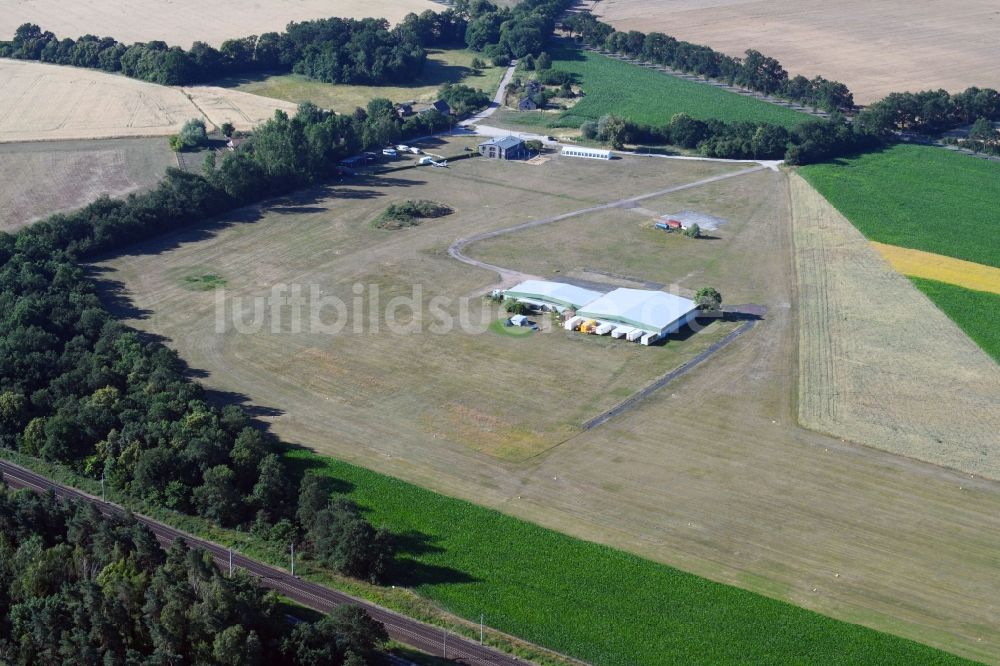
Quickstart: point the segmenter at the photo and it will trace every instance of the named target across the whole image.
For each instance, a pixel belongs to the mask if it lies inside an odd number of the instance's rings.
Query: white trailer
[[[644,330],[636,328],[626,334],[626,340],[630,342],[634,342],[638,341],[642,336],[646,334]]]
[[[417,147],[409,147],[409,152],[412,154],[418,155],[422,153],[421,149]]]
[[[596,328],[594,332],[598,335],[607,335],[613,330],[615,325],[611,323],[605,323],[600,325]]]
[[[617,327],[611,332],[611,337],[615,339],[621,339],[636,329],[629,327]]]
[[[581,324],[585,321],[585,318],[580,316],[574,316],[566,321],[564,325],[565,330],[570,331],[574,331],[578,329]]]
[[[655,342],[660,338],[659,333],[647,333],[643,335],[640,341],[642,345],[648,346]]]

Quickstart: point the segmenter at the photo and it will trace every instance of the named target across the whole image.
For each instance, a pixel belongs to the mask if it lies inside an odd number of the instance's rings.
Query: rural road
[[[459,664],[499,666],[521,666],[525,662],[432,626],[417,621],[365,601],[292,576],[281,570],[232,552],[232,562],[234,567],[243,569],[260,579],[261,584],[297,602],[326,614],[337,606],[347,604],[361,606],[375,619],[384,624],[391,639],[438,657],[444,657]],[[12,463],[0,460],[0,474],[11,487],[28,489],[41,493],[52,490],[58,498],[95,503],[104,515],[124,515],[126,511],[116,504],[103,502],[97,498],[72,488],[59,484]],[[191,547],[203,549],[211,554],[217,565],[223,570],[229,566],[230,551],[223,546],[197,538],[135,513],[135,519],[150,528],[165,549],[177,538],[182,538]]]
[[[472,266],[496,272],[499,276],[500,284],[499,288],[505,288],[525,279],[533,277],[518,271],[471,258],[463,250],[472,243],[590,213],[615,208],[648,199],[767,169],[768,165],[761,165],[725,174],[706,178],[690,183],[673,186],[653,192],[639,195],[535,220],[505,228],[482,233],[456,240],[448,247],[448,253],[452,258]]]
[[[513,76],[517,66],[518,62],[516,59],[511,61],[499,84],[498,88],[491,103],[486,109],[459,123],[460,126],[467,126],[489,117],[502,105],[505,91]]]

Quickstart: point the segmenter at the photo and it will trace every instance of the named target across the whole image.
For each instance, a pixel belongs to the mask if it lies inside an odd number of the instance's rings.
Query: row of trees
[[[604,116],[597,122],[587,121],[581,127],[582,136],[605,142],[618,149],[627,144],[669,144],[696,150],[708,157],[735,159],[783,159],[792,164],[806,164],[870,147],[878,143],[878,138],[860,131],[839,117],[823,120],[819,119],[807,121],[790,130],[782,126],[764,122],[742,122],[728,123],[716,119],[704,121],[682,113],[674,115],[669,123],[657,126],[636,123],[612,114]]]
[[[227,154],[220,163],[213,154],[207,159],[203,182],[232,205],[254,201],[266,196],[280,194],[321,181],[336,173],[340,160],[366,150],[373,150],[395,143],[406,137],[423,136],[448,129],[452,122],[450,118],[434,110],[400,119],[395,111],[393,103],[384,98],[374,98],[365,109],[358,109],[353,115],[343,115],[325,111],[310,103],[301,104],[294,117],[278,111],[274,117],[256,128],[246,148]],[[461,84],[442,87],[441,95],[459,108],[475,109],[488,103],[488,97]]]
[[[778,61],[755,50],[747,50],[744,58],[734,58],[715,51],[707,46],[687,43],[661,33],[621,32],[583,12],[566,20],[567,27],[589,45],[638,59],[713,78],[829,111],[853,111],[853,96],[844,84],[817,76],[812,79],[799,75],[791,78]],[[894,132],[911,132],[934,134],[981,119],[1000,120],[1000,94],[994,89],[971,87],[955,95],[942,90],[892,94],[862,110],[857,116],[858,133],[883,137]]]
[[[266,71],[292,71],[326,82],[376,85],[409,81],[419,76],[426,60],[426,48],[468,46],[493,58],[497,61],[539,52],[569,0],[525,0],[512,9],[501,9],[486,0],[461,1],[452,9],[409,14],[394,28],[384,19],[359,19],[331,18],[289,23],[284,32],[272,32],[227,40],[218,48],[197,41],[187,50],[158,41],[127,45],[109,37],[85,35],[77,39],[60,38],[32,23],[21,24],[11,41],[0,41],[0,56],[98,69],[161,84],[182,85],[213,80],[224,76]]]
[[[126,45],[110,37],[83,36],[78,39],[60,38],[34,24],[21,24],[11,42],[0,42],[0,56],[98,69],[161,84],[182,85],[212,80],[229,75],[266,71],[294,71],[325,82],[378,84],[409,81],[420,74],[426,58],[424,47],[461,44],[466,25],[464,17],[450,10],[438,14],[429,11],[419,16],[411,14],[393,30],[385,19],[354,19],[330,18],[289,24],[283,33],[272,32],[227,40],[218,49],[202,42],[196,42],[187,50],[158,41]]]
[[[316,556],[346,573],[376,579],[388,572],[393,542],[342,506],[325,514],[326,522],[300,522],[295,480],[275,450],[276,442],[253,424],[242,407],[211,405],[201,385],[188,379],[176,353],[115,321],[102,304],[91,281],[77,262],[216,215],[265,197],[286,192],[329,176],[342,158],[396,139],[406,131],[425,133],[447,127],[448,120],[436,111],[399,121],[389,100],[375,100],[355,115],[338,115],[304,104],[292,118],[281,112],[257,130],[245,149],[227,155],[218,166],[210,162],[204,176],[171,169],[154,190],[122,199],[102,198],[78,212],[57,215],[12,234],[0,234],[0,446],[67,465],[95,479],[103,478],[110,489],[150,504],[204,517],[225,526],[246,526],[275,541],[300,540],[329,546],[332,540],[316,536],[316,529],[356,535],[349,552],[331,556],[319,545]]]
[[[779,96],[803,104],[831,111],[848,111],[854,108],[853,96],[845,84],[816,76],[812,80],[800,75],[791,78],[778,60],[754,50],[747,50],[744,58],[735,58],[716,51],[707,46],[689,43],[658,32],[644,33],[637,31],[620,32],[588,13],[579,13],[566,20],[566,28],[591,46],[645,61],[667,66],[674,69],[720,80],[764,93]]]
[[[1000,93],[994,89],[971,87],[959,93],[951,94],[944,90],[925,91],[914,93],[893,93],[866,108],[857,115],[856,122],[869,133],[882,135],[897,132],[913,132],[925,134],[935,134],[957,127],[973,123],[979,119],[990,121],[1000,121]]]
[[[190,549],[178,539],[165,554],[150,530],[130,517],[120,518],[101,515],[93,504],[60,504],[52,494],[40,495],[27,491],[12,492],[0,481],[0,662],[7,664],[196,664],[247,666],[267,664],[355,666],[377,662],[379,647],[388,639],[384,627],[358,607],[342,607],[315,623],[289,624],[275,594],[260,587],[250,576],[238,572],[231,578],[219,574],[207,553]]]

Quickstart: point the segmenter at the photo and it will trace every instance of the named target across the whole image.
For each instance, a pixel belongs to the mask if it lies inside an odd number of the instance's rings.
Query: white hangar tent
[[[595,159],[610,160],[612,156],[611,151],[607,150],[598,149],[574,146],[566,146],[561,150],[561,155],[565,156]]]
[[[698,312],[696,304],[691,300],[660,291],[618,288],[585,305],[585,307],[577,309],[577,315],[603,322],[609,322],[641,330],[656,337],[650,339],[657,339],[677,331],[696,317]]]
[[[505,291],[504,296],[538,307],[546,307],[561,312],[566,309],[572,309],[576,310],[601,297],[601,293],[564,283],[535,280],[527,280]]]

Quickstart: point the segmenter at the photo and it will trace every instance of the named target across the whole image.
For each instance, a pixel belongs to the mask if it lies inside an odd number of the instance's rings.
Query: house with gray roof
[[[530,151],[527,148],[524,141],[516,136],[510,135],[504,137],[498,137],[482,143],[478,147],[478,152],[483,156],[492,159],[502,159],[507,160],[528,159]]]

